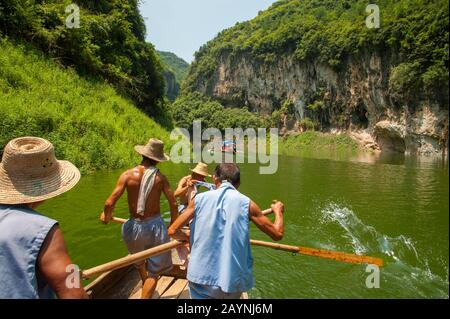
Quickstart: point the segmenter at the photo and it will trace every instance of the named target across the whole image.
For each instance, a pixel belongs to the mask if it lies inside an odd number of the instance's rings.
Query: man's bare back
[[[135,218],[146,219],[160,214],[160,198],[163,192],[169,203],[171,215],[171,225],[178,216],[178,210],[175,197],[167,179],[163,174],[158,171],[154,183],[153,187],[147,199],[144,216],[138,215],[137,210],[138,199],[141,182],[145,169],[150,166],[142,164],[123,173],[120,177],[114,190],[105,203],[103,221],[107,224],[112,218],[115,205],[126,189],[128,197],[129,215]]]
[[[164,188],[164,184],[168,184],[167,178],[162,174],[158,171],[155,177],[153,187],[147,199],[146,203],[144,216],[137,215],[137,206],[140,187],[142,179],[145,169],[143,166],[139,166],[124,172],[127,176],[127,182],[126,186],[128,198],[128,203],[130,216],[143,219],[149,218],[160,214],[160,198]]]

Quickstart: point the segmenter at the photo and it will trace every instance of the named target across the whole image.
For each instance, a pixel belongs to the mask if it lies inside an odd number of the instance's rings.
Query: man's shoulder
[[[10,216],[12,221],[13,220],[20,224],[23,222],[24,224],[45,225],[49,224],[53,225],[59,222],[55,220],[27,207],[21,207],[10,205],[0,205],[0,209],[5,213],[9,213],[8,216]]]
[[[126,183],[126,182],[134,180],[138,180],[140,176],[139,167],[134,167],[125,171],[120,175],[119,180],[120,180]]]
[[[138,166],[131,168],[123,172],[121,176],[125,176],[127,177],[132,176],[136,174],[139,174],[140,173],[139,168],[139,166]]]
[[[238,199],[251,201],[251,199],[249,197],[235,189],[235,190],[230,191],[229,194],[231,196],[234,198]]]
[[[212,190],[199,193],[195,196],[195,199],[202,199],[206,197],[213,197],[217,195],[219,193],[217,189],[216,190]]]
[[[164,182],[168,181],[167,177],[160,171],[158,170],[156,174],[156,182]]]
[[[188,175],[183,177],[179,180],[179,183],[186,183],[191,177],[192,176]]]

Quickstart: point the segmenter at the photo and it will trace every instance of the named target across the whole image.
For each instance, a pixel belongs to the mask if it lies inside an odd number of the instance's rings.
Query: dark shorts
[[[122,228],[122,237],[127,247],[130,254],[134,254],[166,243],[170,242],[166,226],[161,216],[156,216],[142,221],[132,218],[125,223]],[[147,259],[147,269],[150,277],[156,277],[163,273],[172,269],[172,258],[171,251]],[[144,260],[140,263],[134,264],[137,268],[141,267],[145,262]]]

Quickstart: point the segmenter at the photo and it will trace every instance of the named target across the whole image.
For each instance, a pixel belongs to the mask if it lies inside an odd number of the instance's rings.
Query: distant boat
[[[235,154],[238,153],[236,143],[233,141],[225,141],[222,143],[221,150],[219,150],[223,153],[231,153]],[[210,154],[214,154],[216,151],[216,149],[211,149],[209,150]]]

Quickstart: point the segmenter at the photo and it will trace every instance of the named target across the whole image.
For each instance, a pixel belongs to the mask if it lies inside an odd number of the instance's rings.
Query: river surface
[[[366,265],[347,264],[315,257],[304,256],[257,247],[252,248],[254,262],[255,288],[250,291],[250,298],[449,298],[449,214],[448,163],[440,160],[428,160],[400,157],[376,157],[372,155],[342,156],[304,153],[299,156],[279,156],[279,171],[274,175],[260,175],[258,166],[254,164],[241,164],[242,178],[241,191],[259,204],[263,209],[269,207],[272,199],[282,200],[286,204],[284,244],[327,249],[374,256],[384,258],[386,265],[380,271],[380,287],[371,289],[366,286],[367,277],[374,272],[366,272]],[[112,190],[121,171],[97,173],[83,177],[75,189],[65,195],[49,201],[40,208],[41,212],[60,221],[70,254],[77,265],[84,269],[125,256],[127,252],[121,238],[120,225],[113,224],[106,226],[100,223],[98,218],[105,200]],[[173,188],[181,177],[188,174],[188,169],[193,165],[165,163],[160,168],[169,179]],[[116,209],[116,217],[127,217],[127,208],[125,200],[121,200]],[[252,225],[251,237],[255,239],[271,240]],[[162,203],[163,212],[169,210],[165,199]]]

